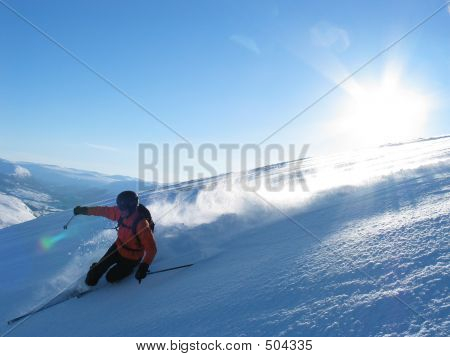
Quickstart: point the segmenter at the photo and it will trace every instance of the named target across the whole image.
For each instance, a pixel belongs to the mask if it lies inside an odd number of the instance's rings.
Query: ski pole
[[[183,265],[170,268],[154,271],[147,271],[146,274],[148,275],[165,272],[170,271],[187,267],[193,266],[195,264],[193,263],[191,264]],[[140,285],[142,280],[142,279],[138,279],[139,283]]]
[[[151,271],[147,272],[147,275],[149,275],[164,272],[178,269],[186,267],[191,267],[189,266],[195,265],[193,263],[191,264],[183,265],[170,268],[156,271]]]
[[[75,216],[74,214],[70,219],[64,226],[64,228],[63,226],[64,230],[67,230],[68,226],[72,220]]]

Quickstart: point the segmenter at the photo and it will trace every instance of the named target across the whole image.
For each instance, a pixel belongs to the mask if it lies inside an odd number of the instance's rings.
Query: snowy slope
[[[84,275],[90,263],[99,258],[115,238],[114,223],[97,217],[77,217],[66,232],[61,228],[71,215],[69,211],[53,214],[0,231],[0,261],[2,294],[0,298],[0,332],[15,336],[342,336],[415,335],[441,336],[450,334],[449,249],[450,218],[450,137],[443,137],[361,151],[350,152],[261,168],[244,174],[232,174],[141,193],[142,199],[151,210],[157,223],[156,232],[159,251],[152,270],[193,262],[194,267],[150,276],[140,286],[132,277],[116,285],[107,285],[103,279],[100,289],[79,299],[74,299],[41,312],[10,329],[6,321],[48,300]],[[230,179],[251,184],[263,180],[292,182],[296,190],[272,192],[259,188],[256,194],[237,186],[227,191],[225,179]],[[306,184],[310,192],[300,189]]]
[[[32,212],[24,202],[17,198],[9,195],[4,194],[0,192],[0,229],[8,226],[24,222],[35,218]]]

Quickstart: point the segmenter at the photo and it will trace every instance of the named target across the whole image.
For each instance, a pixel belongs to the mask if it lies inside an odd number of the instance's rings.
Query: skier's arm
[[[146,220],[142,220],[138,225],[137,230],[140,240],[143,246],[145,251],[145,255],[143,261],[143,263],[150,265],[152,262],[157,252],[157,249],[153,234],[149,226],[149,222]]]
[[[100,206],[98,207],[88,207],[88,211],[87,214],[90,215],[97,216],[101,216],[107,218],[111,220],[118,221],[120,217],[120,212],[118,208],[119,207],[112,207]]]

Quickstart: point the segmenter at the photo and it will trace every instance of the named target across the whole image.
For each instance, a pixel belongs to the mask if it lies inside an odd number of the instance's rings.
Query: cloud
[[[98,150],[105,151],[117,152],[120,150],[118,149],[113,147],[102,145],[86,143],[86,145],[90,147]]]
[[[342,60],[340,54],[349,48],[351,43],[349,36],[346,30],[331,25],[325,22],[320,22],[309,29],[309,41],[291,49],[299,58],[335,85],[342,82],[343,79],[347,77],[352,73]],[[340,85],[341,88],[350,93],[359,90],[358,85],[354,78],[350,78]]]
[[[259,47],[253,39],[249,37],[241,35],[233,35],[228,39],[233,42],[239,46],[244,48],[254,53],[260,55],[261,51]]]
[[[323,21],[322,21],[310,28],[310,37],[312,42],[315,46],[335,50],[333,51],[342,52],[347,50],[350,45],[350,40],[347,31],[342,28],[337,27]]]

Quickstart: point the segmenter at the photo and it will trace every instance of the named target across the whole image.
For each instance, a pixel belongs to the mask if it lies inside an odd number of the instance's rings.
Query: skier
[[[85,280],[86,284],[90,286],[96,285],[102,275],[107,272],[106,277],[107,281],[111,283],[117,282],[131,274],[135,267],[139,265],[135,277],[139,282],[147,276],[149,268],[156,254],[157,250],[152,230],[154,226],[149,212],[144,206],[139,204],[139,199],[136,193],[132,191],[124,191],[119,194],[116,200],[117,206],[111,207],[84,207],[78,206],[74,208],[74,215],[85,215],[102,216],[114,221],[118,221],[118,237],[114,244],[111,246],[99,262],[92,264]]]

